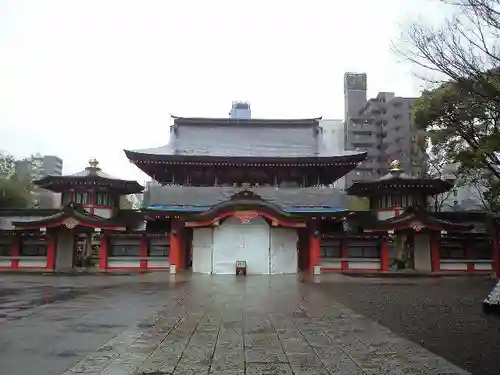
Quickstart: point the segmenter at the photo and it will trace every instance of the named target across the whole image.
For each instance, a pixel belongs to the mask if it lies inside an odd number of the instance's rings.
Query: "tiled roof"
[[[194,187],[172,186],[151,186],[145,194],[145,204],[148,206],[197,206],[210,207],[222,202],[228,200],[241,189],[234,187]],[[313,206],[318,208],[325,207],[342,209],[346,207],[346,197],[344,193],[337,189],[325,187],[325,188],[314,187],[308,188],[286,188],[260,187],[248,189],[260,196],[265,200],[282,208],[301,207]]]
[[[171,128],[170,140],[168,144],[160,147],[131,151],[126,150],[127,157],[134,160],[149,156],[195,156],[218,157],[245,157],[268,158],[309,158],[362,156],[366,153],[352,151],[336,150],[332,151],[327,148],[322,140],[318,119],[292,120],[261,120],[253,119],[249,120],[227,119],[176,118],[174,124]]]

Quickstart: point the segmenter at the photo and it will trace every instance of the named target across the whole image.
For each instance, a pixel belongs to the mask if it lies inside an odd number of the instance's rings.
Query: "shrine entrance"
[[[263,218],[255,218],[247,223],[242,223],[238,218],[230,217],[219,226],[214,229],[212,273],[217,274],[235,274],[235,261],[246,261],[248,274],[269,274],[270,227]]]
[[[236,261],[245,261],[247,265],[247,274],[296,274],[298,269],[298,243],[297,230],[293,228],[286,228],[269,225],[267,220],[257,215],[244,221],[239,216],[232,216],[226,219],[216,226],[209,228],[194,228],[192,245],[193,253],[193,272],[217,274],[235,274]]]

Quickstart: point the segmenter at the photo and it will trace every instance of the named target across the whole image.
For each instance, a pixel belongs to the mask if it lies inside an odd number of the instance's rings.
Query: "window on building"
[[[85,205],[90,204],[90,193],[88,192],[74,192],[73,198],[73,202],[77,204]]]
[[[341,258],[341,245],[340,241],[330,241],[323,243],[322,241],[320,249],[320,254],[321,258]]]
[[[465,259],[465,248],[460,240],[441,240],[439,252],[440,254],[440,258],[445,259]]]
[[[20,243],[20,256],[47,256],[47,246],[45,238],[35,237],[22,237]]]
[[[0,256],[10,256],[12,251],[13,240],[12,237],[8,236],[1,236],[0,239]]]
[[[148,256],[153,257],[168,257],[170,252],[170,244],[169,237],[167,236],[165,237],[152,238],[149,240],[148,249]]]
[[[140,238],[134,237],[112,237],[110,240],[109,255],[113,257],[114,256],[140,256]]]
[[[95,197],[95,203],[96,205],[109,206],[111,203],[109,194],[106,192],[96,192]]]
[[[349,242],[349,248],[348,250],[349,258],[380,258],[380,248],[379,244],[375,241],[358,241],[354,240]]]
[[[472,259],[483,260],[492,260],[493,256],[492,255],[492,241],[481,239],[483,240],[478,240],[465,244],[468,248],[469,253]]]

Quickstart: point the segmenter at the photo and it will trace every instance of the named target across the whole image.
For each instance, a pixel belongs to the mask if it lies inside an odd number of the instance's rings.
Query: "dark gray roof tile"
[[[246,120],[224,119],[176,119],[171,129],[171,136],[170,141],[166,146],[132,151],[126,151],[129,157],[144,155],[165,156],[197,156],[230,157],[265,157],[272,158],[329,157],[359,155],[363,153],[353,151],[335,150],[331,151],[325,145],[322,139],[317,119],[301,120]]]
[[[172,186],[151,186],[146,193],[147,198],[145,203],[149,206],[155,205],[162,206],[212,206],[224,201],[230,200],[231,196],[240,191],[242,188],[230,187],[194,187]],[[297,188],[286,188],[261,187],[248,189],[261,196],[265,200],[282,207],[302,206],[329,207],[342,208],[346,207],[346,197],[344,193],[337,189],[325,187]]]

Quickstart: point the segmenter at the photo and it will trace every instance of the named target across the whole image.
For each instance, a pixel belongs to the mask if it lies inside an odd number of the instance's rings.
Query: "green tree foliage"
[[[500,102],[498,109],[491,106],[475,93],[465,89],[459,84],[449,81],[432,91],[425,92],[416,102],[413,109],[413,118],[416,125],[420,128],[426,130],[431,142],[434,151],[444,152],[444,156],[455,162],[459,162],[464,170],[470,170],[485,169],[498,179],[500,179],[500,160],[498,152],[500,151]]]
[[[120,199],[120,209],[135,209],[133,201],[127,196],[121,196]]]
[[[20,183],[14,179],[0,178],[0,208],[26,208],[30,206],[32,202],[31,195],[29,191],[26,186]]]
[[[459,176],[472,184],[481,184],[485,187],[483,196],[485,208],[496,212],[500,206],[500,116],[500,51],[497,46],[500,35],[500,0],[440,0],[449,7],[448,15],[438,27],[429,27],[422,23],[412,25],[406,35],[407,49],[397,47],[397,52],[401,53],[420,69],[424,68],[433,78],[427,78],[434,88],[423,93],[414,105],[413,118],[416,125],[426,132],[431,144],[431,152],[441,154],[447,163],[459,162]]]
[[[413,111],[413,118],[416,125],[427,132],[431,145],[430,153],[437,153],[448,163],[459,163],[460,167],[458,171],[461,180],[465,180],[470,184],[481,184],[486,188],[483,197],[483,208],[497,212],[500,202],[500,195],[495,193],[500,190],[500,102],[497,106],[493,101],[488,101],[481,95],[456,82],[446,82],[434,90],[425,92],[415,103]]]
[[[13,156],[4,153],[0,153],[0,208],[24,208],[29,207],[32,203],[29,184],[18,180],[15,173],[15,160]]]
[[[15,173],[15,160],[13,156],[5,153],[4,152],[0,152],[0,178],[8,178],[12,177]]]
[[[368,211],[370,208],[369,200],[367,198],[348,196],[347,199],[346,206],[347,210],[352,211]]]

